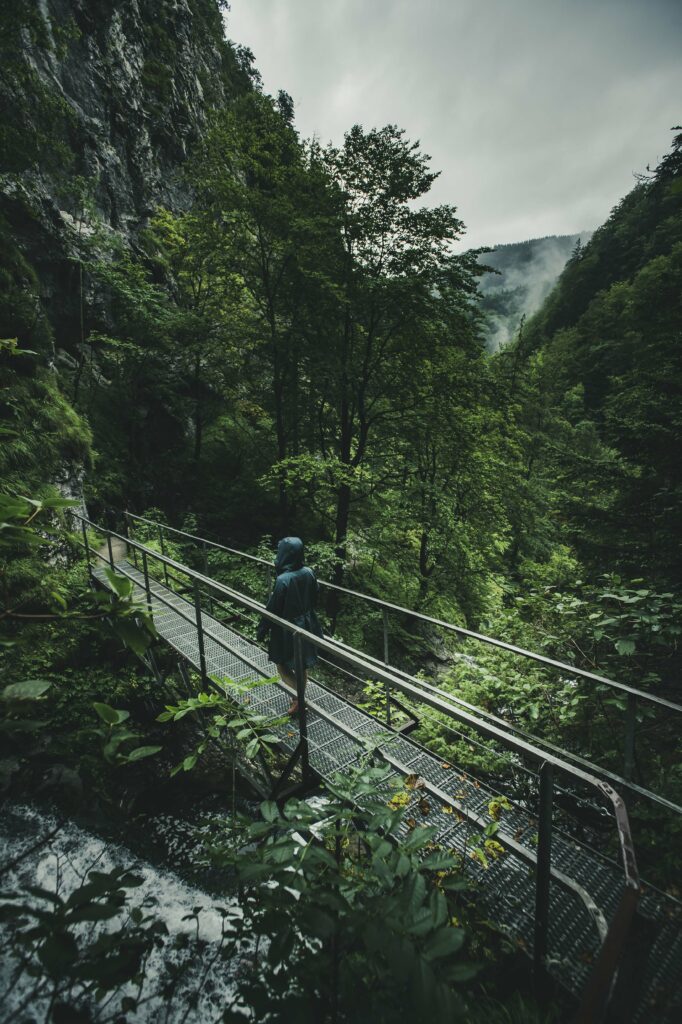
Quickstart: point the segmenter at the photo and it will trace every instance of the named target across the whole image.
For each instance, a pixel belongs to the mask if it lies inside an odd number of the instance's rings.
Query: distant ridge
[[[593,234],[590,230],[579,234],[546,236],[515,243],[500,244],[492,251],[479,256],[481,266],[491,267],[499,273],[485,273],[480,281],[481,307],[485,315],[484,335],[486,346],[490,351],[496,351],[508,344],[515,337],[523,317],[530,315],[537,311],[552,289],[577,243],[585,244]]]

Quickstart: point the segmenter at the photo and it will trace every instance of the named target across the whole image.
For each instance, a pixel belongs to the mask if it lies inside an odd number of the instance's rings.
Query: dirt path
[[[126,542],[117,538],[112,538],[111,543],[113,559],[115,563],[125,560],[127,552],[127,547]],[[107,561],[109,561],[109,551],[108,546],[106,543],[98,549],[98,554]]]

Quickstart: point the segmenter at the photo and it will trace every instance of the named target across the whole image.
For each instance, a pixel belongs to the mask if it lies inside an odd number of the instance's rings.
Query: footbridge
[[[197,687],[220,686],[231,698],[272,719],[279,744],[281,771],[244,759],[243,768],[260,792],[281,800],[293,789],[332,779],[362,758],[370,745],[388,766],[387,801],[408,776],[413,784],[399,831],[405,833],[420,825],[435,826],[437,843],[456,852],[476,891],[476,907],[533,959],[538,976],[547,972],[576,998],[575,1022],[601,1021],[668,1024],[679,1019],[682,969],[682,906],[673,896],[641,881],[625,799],[647,800],[658,813],[682,814],[673,801],[643,785],[636,773],[637,710],[644,705],[669,715],[682,713],[682,705],[377,598],[320,581],[322,588],[340,591],[345,600],[360,601],[381,620],[383,659],[328,637],[320,639],[264,610],[263,601],[246,592],[238,566],[249,563],[263,573],[262,599],[273,581],[271,562],[127,512],[118,531],[92,522],[84,512],[75,513],[93,583],[109,586],[108,572],[126,577],[153,618],[160,643],[173,653],[187,682]],[[568,752],[391,664],[389,615],[408,616],[469,639],[493,645],[624,697],[623,770],[619,774],[574,751]],[[293,634],[300,715],[281,724],[294,691],[280,680],[252,628],[261,614]],[[470,749],[496,753],[505,770],[493,775],[436,751],[419,741],[418,722],[429,718]],[[353,697],[367,680],[384,687],[385,699],[381,719],[358,706]],[[319,670],[304,686],[302,639],[317,646]],[[498,819],[492,848],[484,840],[493,819]],[[235,569],[226,572],[224,556],[235,559]],[[247,692],[242,684],[269,680]],[[152,650],[148,667],[159,673]]]

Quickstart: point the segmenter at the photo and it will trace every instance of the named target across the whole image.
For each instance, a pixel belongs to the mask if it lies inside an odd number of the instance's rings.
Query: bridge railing
[[[539,781],[539,802],[537,818],[537,845],[534,850],[501,829],[495,837],[508,853],[535,870],[534,961],[538,967],[546,962],[549,930],[550,888],[552,881],[573,894],[590,916],[601,943],[576,1021],[586,1023],[597,1019],[608,999],[613,977],[628,935],[640,892],[639,876],[626,807],[621,797],[608,783],[485,718],[446,698],[435,688],[425,688],[421,681],[328,638],[320,638],[266,610],[262,604],[146,545],[98,525],[79,513],[72,513],[81,526],[88,567],[94,557],[109,565],[111,570],[138,582],[134,574],[114,559],[112,541],[124,543],[141,562],[144,591],[148,609],[153,612],[154,602],[165,605],[194,625],[197,633],[199,671],[205,683],[211,682],[207,672],[205,648],[206,637],[243,662],[264,678],[268,673],[205,624],[201,599],[202,587],[223,596],[227,602],[262,617],[290,633],[293,637],[296,689],[299,705],[299,742],[293,757],[299,760],[304,776],[310,773],[307,716],[308,708],[362,744],[363,737],[306,697],[303,641],[346,665],[357,674],[379,680],[414,703],[421,704],[475,732],[487,742],[500,744],[516,757],[536,764]],[[557,773],[567,777],[576,786],[587,786],[609,805],[614,817],[620,861],[621,886],[616,908],[609,923],[584,886],[552,864],[552,843],[555,829],[553,811]],[[164,574],[172,573],[186,580],[193,597],[193,616],[181,610],[161,593],[150,571],[149,561],[157,562]],[[424,789],[478,827],[489,824],[462,801],[428,781]],[[91,546],[87,528],[106,539],[105,555]],[[390,764],[401,770],[389,747],[377,751]]]
[[[682,705],[661,696],[498,639],[465,628],[452,623],[368,594],[318,579],[319,587],[363,603],[381,615],[383,661],[373,659],[376,664],[390,665],[390,616],[405,617],[453,635],[505,651],[514,656],[561,673],[565,677],[584,680],[596,687],[602,687],[621,695],[626,701],[623,728],[623,770],[620,774],[571,751],[564,750],[540,736],[477,707],[477,713],[525,738],[530,739],[580,766],[596,772],[614,784],[677,815],[682,815],[682,807],[658,793],[635,781],[634,775],[638,711],[644,707],[665,715],[682,713]],[[208,551],[220,551],[261,567],[265,574],[265,585],[269,589],[273,578],[273,563],[260,557],[135,514],[125,510],[123,514],[129,536],[134,536],[134,523],[144,523],[158,539],[163,554],[167,535],[177,536],[198,546],[203,564],[204,572],[208,577]],[[435,688],[441,695],[468,708],[472,705],[441,689]],[[386,685],[386,712],[390,722],[390,705],[391,687]],[[392,671],[400,673],[393,665]]]

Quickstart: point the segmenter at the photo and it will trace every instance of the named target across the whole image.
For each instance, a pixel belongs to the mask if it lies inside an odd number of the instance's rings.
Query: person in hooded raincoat
[[[324,635],[315,611],[317,583],[314,571],[304,564],[304,549],[302,539],[295,537],[285,537],[279,541],[275,563],[276,580],[273,591],[266,605],[267,610],[320,637]],[[292,687],[296,687],[294,663],[294,634],[263,617],[258,626],[257,637],[261,642],[269,633],[268,656],[275,664],[282,679]],[[303,639],[303,660],[306,669],[312,667],[317,659],[317,650],[311,642]],[[289,715],[298,712],[298,703],[295,698],[288,710]]]

